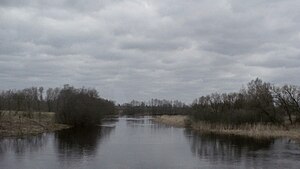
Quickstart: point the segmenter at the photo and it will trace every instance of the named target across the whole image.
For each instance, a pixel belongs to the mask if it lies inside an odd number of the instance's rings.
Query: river
[[[0,139],[0,168],[3,169],[109,169],[189,169],[212,168],[221,169],[246,168],[295,169],[300,168],[300,144],[292,140],[286,139],[256,139],[232,136],[223,136],[210,134],[206,134],[182,128],[178,128],[153,122],[150,117],[128,118],[130,117],[121,117],[104,121],[101,126],[90,129],[70,129],[59,131],[52,133],[46,133],[36,136],[30,136],[22,138],[4,138]]]

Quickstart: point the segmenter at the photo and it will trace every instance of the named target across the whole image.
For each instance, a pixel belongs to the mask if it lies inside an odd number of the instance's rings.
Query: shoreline
[[[259,139],[262,138],[287,138],[296,140],[300,141],[300,126],[294,127],[296,126],[290,126],[289,130],[279,126],[269,125],[258,124],[254,125],[243,125],[239,127],[235,127],[217,124],[210,124],[206,122],[188,122],[189,120],[190,119],[186,116],[178,115],[171,116],[173,115],[162,115],[164,116],[160,116],[154,117],[153,121],[173,126],[180,127],[187,127],[187,121],[189,124],[188,125],[190,129],[207,133],[212,133],[216,134],[229,135],[243,136],[255,138]]]
[[[70,128],[71,126],[68,125],[55,123],[54,117],[56,113],[50,112],[42,112],[40,113],[36,112],[32,112],[30,119],[28,116],[28,113],[24,112],[5,112],[3,116],[1,117],[0,122],[0,138],[13,137],[20,137],[32,135],[37,135],[42,133],[58,131],[59,130]]]

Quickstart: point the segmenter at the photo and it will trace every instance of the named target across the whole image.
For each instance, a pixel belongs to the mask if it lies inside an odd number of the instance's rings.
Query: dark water
[[[269,140],[258,140],[239,137],[211,135],[206,135],[185,129],[179,128],[175,128],[152,122],[148,116],[143,118],[121,118],[104,122],[102,127],[84,130],[72,129],[19,139],[0,139],[0,169],[56,169],[60,168],[67,169],[161,169],[184,169],[215,168],[219,169],[226,168],[266,168],[277,169],[300,168],[300,145],[290,140],[283,139]]]

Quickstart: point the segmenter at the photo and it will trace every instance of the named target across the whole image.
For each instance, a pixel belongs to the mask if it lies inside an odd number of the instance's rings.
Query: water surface
[[[60,168],[65,169],[127,169],[188,169],[211,168],[225,169],[238,168],[270,168],[274,169],[279,168],[299,168],[300,164],[300,145],[292,140],[284,139],[275,139],[259,140],[241,137],[213,135],[214,134],[205,134],[181,128],[177,128],[152,122],[150,117],[130,118],[123,117],[104,121],[102,125],[96,128],[86,129],[70,129],[23,138],[12,138],[0,139],[0,169],[56,169]]]

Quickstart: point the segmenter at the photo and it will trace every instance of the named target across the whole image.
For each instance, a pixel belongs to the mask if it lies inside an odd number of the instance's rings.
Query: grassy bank
[[[0,137],[18,136],[31,135],[39,134],[40,133],[54,131],[69,128],[70,126],[62,124],[59,124],[55,123],[55,113],[51,112],[40,112],[42,113],[35,112],[28,114],[30,113],[22,112],[3,112],[0,119]]]
[[[212,124],[205,122],[200,122],[194,123],[192,122],[189,124],[192,129],[198,130],[204,132],[210,132],[218,134],[226,134],[233,135],[246,136],[258,138],[269,138],[284,137],[293,139],[300,140],[300,126],[289,126],[288,129],[280,126],[270,125],[264,125],[260,124],[252,125],[240,125],[239,127],[235,127],[228,125]],[[186,116],[172,116],[164,115],[162,116],[158,116],[154,118],[154,121],[162,123],[179,127],[183,127],[185,126],[187,121],[188,121],[188,117]]]

